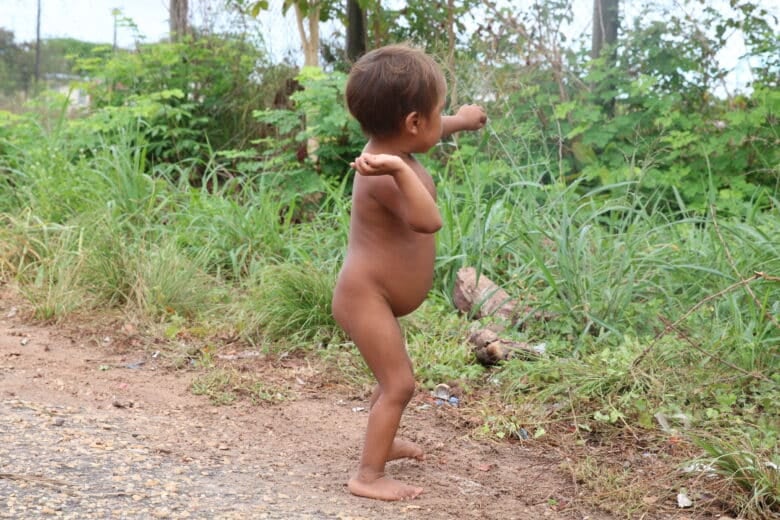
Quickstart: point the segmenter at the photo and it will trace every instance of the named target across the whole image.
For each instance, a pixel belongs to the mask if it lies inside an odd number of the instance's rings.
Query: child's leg
[[[334,299],[334,316],[356,344],[366,362],[377,379],[379,390],[377,398],[370,411],[364,446],[357,474],[349,482],[348,487],[353,494],[385,500],[401,500],[415,497],[422,492],[422,488],[407,485],[384,476],[385,463],[389,458],[403,410],[413,395],[415,383],[411,362],[407,354],[399,325],[388,304],[380,295],[362,298],[359,304],[350,305],[339,298]]]
[[[387,461],[395,460],[403,458],[412,458],[418,460],[425,460],[425,455],[423,449],[417,444],[407,440],[396,438],[393,441]],[[371,409],[379,398],[381,394],[381,388],[378,384],[373,391],[369,403],[369,409]]]

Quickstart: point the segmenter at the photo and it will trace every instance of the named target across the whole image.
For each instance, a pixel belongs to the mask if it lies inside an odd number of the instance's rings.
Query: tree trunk
[[[447,9],[447,26],[448,48],[447,63],[449,79],[449,85],[450,105],[453,110],[458,106],[458,91],[457,78],[455,68],[455,11],[454,0],[448,0]]]
[[[354,63],[360,56],[366,52],[366,44],[367,36],[366,32],[365,13],[359,4],[358,0],[347,0],[347,36],[346,40],[347,56],[349,62]]]
[[[305,16],[299,3],[294,4],[298,30],[304,55],[304,67],[319,67],[319,22],[320,8],[319,4],[312,2]],[[319,144],[315,138],[308,138],[306,145],[307,155],[312,162],[317,162],[318,158],[317,151]],[[304,124],[308,126],[308,122],[304,119]],[[308,24],[308,35],[305,28]]]
[[[593,59],[600,58],[606,46],[610,53],[605,57],[607,69],[614,67],[616,60],[616,52],[614,46],[616,42],[619,24],[619,0],[594,0],[593,9],[593,26],[591,56]],[[608,116],[613,117],[615,110],[615,97],[610,97],[603,100],[603,109]],[[608,92],[612,90],[613,82],[608,76],[601,84],[594,87],[603,92]]]
[[[170,0],[169,7],[169,29],[171,41],[176,42],[180,41],[188,32],[188,0]]]
[[[319,67],[319,22],[320,6],[311,6],[308,10],[307,15],[304,15],[299,5],[296,2],[295,7],[296,19],[303,52],[304,52],[304,66],[308,66]],[[305,25],[308,25],[308,35],[306,30]]]
[[[597,58],[601,55],[602,49],[606,46],[611,46],[616,43],[619,24],[619,0],[594,0],[593,7],[593,21],[592,44],[591,55],[593,59]]]
[[[373,28],[374,48],[378,48],[382,46],[385,37],[384,36],[382,24],[382,11],[381,0],[375,0],[375,4],[373,10]]]

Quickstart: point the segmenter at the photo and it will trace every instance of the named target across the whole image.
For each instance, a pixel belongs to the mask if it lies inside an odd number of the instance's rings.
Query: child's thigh
[[[407,352],[401,328],[388,303],[380,294],[365,294],[358,298],[351,298],[347,301],[340,301],[338,297],[334,301],[334,314],[341,325],[354,342],[371,370],[380,382],[389,377],[398,377],[402,375],[412,376],[412,365]]]

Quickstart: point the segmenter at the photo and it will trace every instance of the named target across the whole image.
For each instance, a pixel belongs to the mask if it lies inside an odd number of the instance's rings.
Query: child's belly
[[[377,291],[388,303],[396,317],[408,314],[420,306],[425,299],[432,286],[435,255],[435,248],[432,235],[421,242],[427,243],[417,243],[418,247],[389,251],[384,247],[382,253],[349,250],[337,284],[337,290],[341,287],[347,289],[350,299],[360,300],[362,294],[375,298]]]

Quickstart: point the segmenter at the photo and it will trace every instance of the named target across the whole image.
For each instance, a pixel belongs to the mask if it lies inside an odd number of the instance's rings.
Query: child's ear
[[[404,127],[410,134],[415,135],[419,132],[420,122],[420,113],[415,111],[408,114],[404,120]]]

